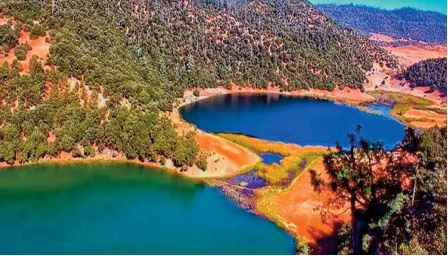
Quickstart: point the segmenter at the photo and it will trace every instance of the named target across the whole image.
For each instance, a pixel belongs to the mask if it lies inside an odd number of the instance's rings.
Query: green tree
[[[405,196],[403,189],[403,177],[408,177],[413,175],[412,170],[404,167],[394,159],[393,154],[385,150],[381,143],[371,143],[367,141],[359,139],[359,133],[361,128],[360,127],[354,132],[349,134],[350,144],[350,148],[347,149],[337,146],[335,151],[328,153],[324,158],[325,167],[330,178],[330,180],[326,185],[332,188],[337,196],[332,203],[340,206],[347,202],[350,204],[351,218],[350,250],[356,254],[365,253],[376,254],[380,253],[382,240],[384,236],[384,228],[381,221],[398,208],[393,204],[403,201]],[[322,182],[314,182],[314,186],[322,186]]]

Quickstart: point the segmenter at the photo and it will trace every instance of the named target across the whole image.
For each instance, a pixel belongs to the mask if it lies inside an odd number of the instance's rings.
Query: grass
[[[297,145],[266,141],[239,134],[219,133],[218,135],[257,153],[274,153],[283,156],[283,158],[279,164],[276,163],[269,165],[262,163],[258,163],[255,168],[257,175],[265,179],[270,186],[287,187],[294,179],[298,175],[312,163],[316,158],[320,157],[327,152],[327,149],[323,147],[301,147]]]
[[[405,116],[408,111],[412,109],[415,109],[428,111],[432,111],[439,114],[445,114],[447,109],[443,109],[433,105],[435,104],[430,100],[424,98],[402,93],[385,91],[380,90],[378,91],[371,92],[372,95],[378,97],[383,97],[391,99],[395,103],[394,107],[390,110],[390,114],[392,115],[402,122],[408,125],[413,121],[428,122],[433,122],[432,118],[421,118],[417,119],[413,118],[406,118]]]
[[[231,141],[257,153],[273,153],[278,154],[285,157],[291,155],[292,151],[293,150],[301,148],[296,145],[277,142],[270,142],[251,137],[245,135],[228,133],[218,133],[217,135]]]

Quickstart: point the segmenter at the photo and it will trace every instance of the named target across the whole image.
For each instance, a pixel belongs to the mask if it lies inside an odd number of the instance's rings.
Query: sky
[[[386,9],[395,9],[403,7],[411,7],[419,9],[424,10],[436,11],[442,13],[447,14],[447,4],[446,0],[308,0],[314,4],[330,3],[335,4],[350,4],[350,3],[369,6],[378,7]]]

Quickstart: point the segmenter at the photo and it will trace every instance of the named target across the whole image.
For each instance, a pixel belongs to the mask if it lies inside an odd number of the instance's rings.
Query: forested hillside
[[[422,61],[415,64],[410,67],[404,72],[404,78],[410,82],[412,86],[430,86],[434,90],[440,90],[446,93],[447,87],[447,58],[440,58],[436,59],[431,59]]]
[[[388,54],[354,31],[340,27],[305,1],[297,0],[266,0],[229,2],[223,1],[190,1],[54,0],[5,0],[0,3],[0,40],[3,59],[0,80],[0,161],[11,163],[32,161],[48,155],[56,155],[62,151],[70,152],[75,156],[88,156],[106,149],[126,154],[127,158],[156,161],[170,157],[176,166],[183,167],[194,163],[198,149],[191,136],[178,137],[169,121],[160,116],[159,110],[171,110],[175,98],[181,96],[184,90],[193,86],[212,87],[234,83],[241,85],[264,87],[270,82],[284,90],[312,87],[331,90],[336,86],[362,87],[365,77],[364,73],[371,68],[374,61],[392,66],[396,63]],[[43,51],[45,56],[30,56]],[[49,49],[45,54],[45,43]]]
[[[272,82],[286,90],[309,87],[331,89],[336,85],[355,87],[362,87],[364,80],[364,71],[369,70],[375,60],[393,65],[391,58],[382,50],[374,46],[358,34],[350,30],[341,28],[305,1],[296,0],[292,1],[239,1],[233,4],[224,4],[211,1],[94,1],[67,0],[58,2],[56,9],[56,16],[64,20],[79,19],[106,19],[120,28],[128,35],[128,43],[135,46],[135,52],[140,60],[156,68],[175,84],[176,92],[192,85],[205,86],[228,85],[232,82],[239,84],[263,87]]]
[[[137,57],[125,34],[105,19],[95,18],[87,18],[74,20],[52,17],[51,2],[39,1],[5,1],[0,4],[0,11],[8,22],[0,25],[0,33],[1,53],[8,61],[9,57],[15,58],[12,63],[4,62],[0,69],[0,163],[23,163],[37,160],[45,156],[57,156],[62,152],[70,153],[74,157],[90,157],[96,154],[109,152],[109,158],[123,153],[127,158],[163,162],[167,159],[172,159],[175,166],[183,168],[195,163],[198,147],[190,134],[185,137],[178,136],[170,121],[159,114],[159,108],[171,109],[172,101],[165,98],[172,84],[156,70],[145,64]],[[49,57],[46,61],[34,55],[29,55],[46,47],[37,44],[35,50],[27,44],[39,41],[50,42]]]
[[[410,8],[405,8],[393,10],[392,11],[358,5],[339,5],[325,4],[323,5],[318,5],[318,9],[344,25],[358,30],[366,34],[371,33],[377,33],[386,35],[395,38],[403,38],[418,41],[424,41],[429,43],[446,44],[447,33],[446,16],[440,13],[418,10]]]

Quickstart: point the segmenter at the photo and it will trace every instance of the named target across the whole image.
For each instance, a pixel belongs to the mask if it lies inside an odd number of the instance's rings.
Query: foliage
[[[412,194],[408,194],[408,200],[404,202],[404,206],[401,210],[391,214],[386,229],[385,254],[401,253],[412,254],[447,254],[447,246],[446,242],[447,236],[446,229],[447,231],[447,182],[447,132],[446,128],[433,128],[421,134],[412,131],[408,133],[404,141],[403,146],[406,150],[417,152],[419,159],[415,166],[416,170],[413,186]]]
[[[192,135],[188,136],[190,137],[180,139],[178,140],[176,148],[174,153],[173,162],[176,166],[180,167],[181,166],[192,166],[196,157],[197,153],[198,155],[199,148]]]
[[[196,164],[198,167],[200,169],[204,171],[208,170],[207,169],[208,163],[207,164],[207,159],[205,157],[201,157],[197,160]]]
[[[18,43],[18,39],[20,35],[19,31],[15,30],[8,24],[2,24],[4,25],[0,25],[0,46],[5,52],[12,48],[14,48]]]
[[[172,83],[153,65],[149,63],[146,53],[139,50],[137,44],[131,44],[127,35],[97,8],[90,12],[86,12],[85,6],[90,8],[90,2],[73,0],[52,2],[59,5],[56,12],[51,14],[51,1],[6,1],[0,2],[0,13],[13,16],[15,27],[31,31],[31,38],[36,38],[49,32],[51,40],[50,54],[47,65],[54,68],[45,71],[36,55],[29,59],[29,73],[20,74],[22,65],[15,59],[10,68],[6,62],[0,68],[0,98],[5,101],[0,107],[0,162],[33,162],[45,156],[55,156],[62,151],[71,152],[74,157],[94,157],[96,146],[101,154],[107,147],[115,155],[121,153],[130,159],[156,161],[160,158],[171,158],[177,166],[182,167],[194,164],[198,151],[198,147],[192,136],[184,138],[176,133],[170,121],[159,115],[159,109],[171,111],[173,98],[172,91]],[[2,43],[12,41],[15,32],[9,25],[0,27]],[[28,49],[26,45],[16,46],[16,54],[19,60],[24,60]],[[72,9],[65,8],[72,4],[78,8]],[[50,141],[50,133],[54,138]]]
[[[430,86],[432,90],[440,90],[446,94],[447,86],[447,58],[438,58],[436,59],[430,59],[419,62],[406,69],[403,76],[410,82],[412,86]]]
[[[435,12],[418,10],[410,8],[404,8],[393,10],[387,10],[358,5],[343,5],[326,4],[322,5],[318,5],[318,9],[330,16],[337,21],[345,25],[359,30],[366,34],[371,33],[377,33],[386,35],[395,38],[401,38],[410,39],[416,41],[423,41],[431,43],[446,44],[447,30],[446,15]]]
[[[193,91],[193,94],[195,97],[199,97],[200,95],[200,91],[196,89]]]
[[[34,24],[31,29],[30,34],[30,39],[36,39],[42,36],[45,36],[45,31],[40,24]]]
[[[383,61],[389,65],[395,64],[392,58],[383,50],[377,47],[357,33],[339,26],[323,15],[305,1],[286,1],[274,0],[240,1],[236,3],[223,5],[211,2],[207,3],[200,1],[179,2],[155,1],[146,2],[98,1],[66,0],[57,2],[57,17],[54,27],[63,27],[73,20],[83,21],[73,25],[78,36],[69,40],[80,39],[85,35],[94,43],[99,44],[94,35],[98,32],[93,28],[99,24],[104,32],[119,28],[127,35],[126,44],[132,46],[135,55],[142,62],[157,69],[173,85],[164,87],[164,91],[179,96],[184,89],[192,86],[211,87],[218,85],[228,86],[232,83],[257,87],[266,87],[270,81],[286,90],[314,87],[331,90],[336,86],[347,86],[361,88],[365,79],[364,72],[372,67],[373,61]],[[74,65],[76,73],[87,70],[81,65]],[[71,66],[66,63],[62,66],[66,71]],[[84,50],[77,49],[82,57]],[[46,0],[47,6],[50,7],[50,1]],[[110,26],[118,23],[118,27]],[[65,60],[58,58],[61,63]]]
[[[17,60],[22,61],[24,61],[26,59],[26,55],[29,50],[31,50],[31,47],[26,43],[21,45],[20,45],[15,48],[15,53]]]
[[[95,155],[95,151],[93,147],[91,146],[87,146],[85,147],[84,148],[84,156],[89,157],[94,157]]]

